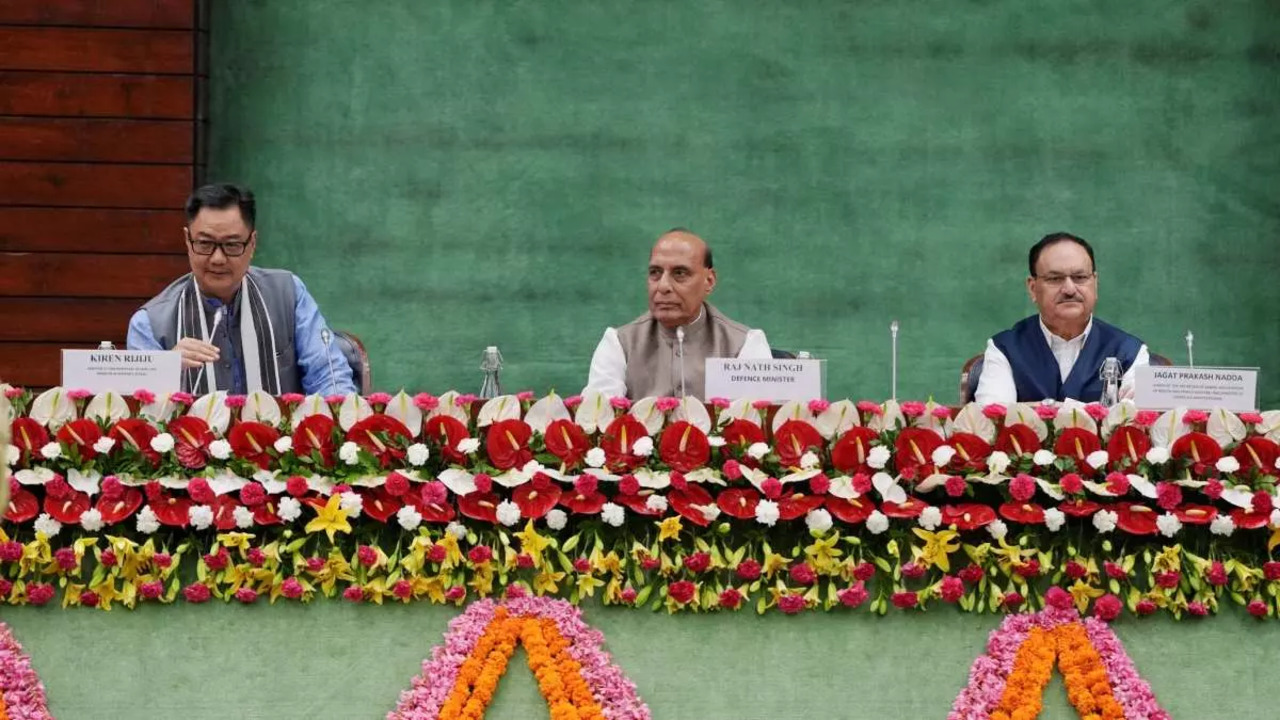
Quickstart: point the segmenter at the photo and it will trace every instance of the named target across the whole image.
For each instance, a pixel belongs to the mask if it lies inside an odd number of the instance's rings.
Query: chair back
[[[771,354],[774,359],[796,359],[796,353],[792,351],[775,348],[771,348]]]
[[[978,354],[967,360],[961,368],[959,385],[961,406],[972,402],[976,392],[982,369],[984,354]]]
[[[1171,359],[1165,356],[1153,353],[1149,353],[1149,364],[1153,366],[1172,366],[1173,362]]]
[[[355,334],[342,330],[335,330],[334,335],[338,346],[351,369],[354,382],[361,395],[369,395],[372,391],[371,367],[368,354],[361,340]]]

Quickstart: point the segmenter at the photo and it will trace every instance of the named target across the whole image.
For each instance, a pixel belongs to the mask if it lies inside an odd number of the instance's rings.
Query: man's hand
[[[178,341],[174,348],[182,353],[183,368],[197,368],[208,362],[216,362],[220,356],[220,351],[215,345],[193,338],[187,337]]]

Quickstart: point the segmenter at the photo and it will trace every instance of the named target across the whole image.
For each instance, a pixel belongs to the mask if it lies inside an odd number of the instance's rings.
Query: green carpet
[[[426,605],[362,607],[322,601],[309,606],[170,606],[109,613],[9,607],[3,618],[30,654],[47,687],[52,711],[61,720],[170,720],[174,718],[313,719],[375,719],[389,712],[458,610]],[[997,619],[940,611],[923,616],[810,615],[757,617],[749,614],[675,617],[621,609],[588,608],[585,618],[606,633],[606,645],[658,718],[758,720],[781,718],[944,718]],[[1202,623],[1160,619],[1120,622],[1116,631],[1159,700],[1174,718],[1274,718],[1273,690],[1280,626],[1230,612]],[[524,720],[548,717],[520,652],[499,687],[489,720]],[[1043,720],[1075,718],[1057,676],[1047,691]]]

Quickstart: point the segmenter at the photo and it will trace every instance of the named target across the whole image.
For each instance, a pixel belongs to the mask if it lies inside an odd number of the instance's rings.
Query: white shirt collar
[[[1091,315],[1089,321],[1083,332],[1075,338],[1068,340],[1055,335],[1045,324],[1042,317],[1038,320],[1045,339],[1051,350],[1064,349],[1070,347],[1082,347],[1087,338],[1091,332],[1093,320]]]

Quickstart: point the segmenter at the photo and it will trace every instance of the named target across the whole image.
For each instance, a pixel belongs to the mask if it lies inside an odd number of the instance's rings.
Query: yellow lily
[[[543,571],[534,576],[533,587],[536,594],[541,595],[553,595],[558,594],[559,590],[558,583],[564,579],[566,573],[562,572]]]
[[[919,528],[913,528],[913,532],[926,543],[923,548],[913,548],[913,554],[927,565],[936,566],[944,572],[950,572],[949,554],[958,551],[961,545],[957,539],[959,533],[952,529],[948,529],[932,532]]]
[[[659,542],[677,538],[682,529],[681,518],[677,515],[665,519],[657,523],[660,532],[659,537]]]
[[[594,596],[595,589],[604,585],[603,581],[591,574],[579,573],[577,579],[577,589],[580,597],[585,598]]]
[[[98,583],[91,585],[88,589],[97,594],[99,598],[99,608],[109,611],[112,609],[112,603],[121,599],[121,595],[117,587],[115,578],[107,577]]]
[[[762,571],[765,577],[772,578],[774,574],[782,571],[789,563],[787,558],[779,554],[771,552],[767,552],[762,568]]]
[[[452,569],[462,562],[463,556],[458,544],[458,540],[452,533],[446,532],[437,543],[446,549],[446,558],[441,564],[441,569],[444,570]]]
[[[1157,571],[1167,572],[1181,569],[1182,563],[1181,553],[1182,549],[1180,544],[1172,546],[1167,546],[1159,553],[1155,557],[1153,561],[1153,569]]]
[[[351,533],[352,529],[346,511],[340,507],[341,500],[338,494],[332,494],[323,508],[317,510],[317,516],[306,525],[305,530],[308,534],[320,531],[324,531],[332,543],[335,532]]]
[[[616,552],[611,551],[607,554],[603,554],[596,548],[590,557],[591,564],[595,570],[602,572],[607,572],[617,576],[623,573],[621,559]]]
[[[839,563],[838,559],[843,555],[843,551],[836,546],[840,538],[838,532],[825,539],[817,539],[803,550],[815,570],[820,573],[827,574],[833,571]]]
[[[481,598],[493,594],[494,577],[494,573],[491,565],[485,564],[484,566],[477,567],[471,579],[466,584]]]
[[[1076,581],[1068,590],[1074,601],[1077,609],[1080,613],[1084,613],[1092,599],[1100,597],[1106,594],[1105,590],[1093,587],[1080,581]]]
[[[514,536],[520,540],[520,547],[522,552],[529,555],[533,558],[535,567],[541,567],[543,563],[543,551],[551,545],[551,539],[541,535],[536,531],[533,521],[529,520],[523,531],[513,533]]]
[[[240,549],[242,553],[247,551],[249,547],[249,541],[254,537],[252,534],[240,532],[233,532],[231,533],[222,533],[217,536],[217,541],[223,546],[229,549],[234,548]]]

